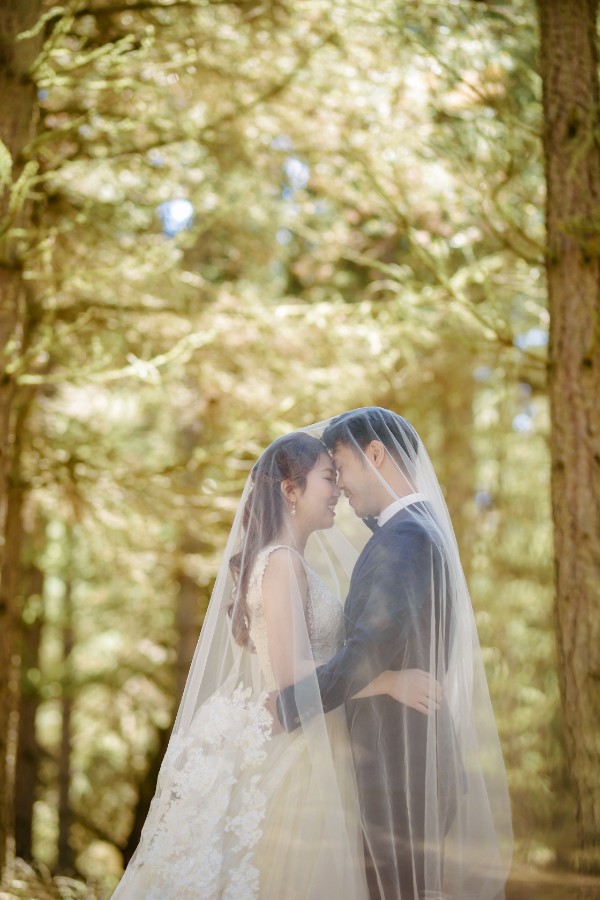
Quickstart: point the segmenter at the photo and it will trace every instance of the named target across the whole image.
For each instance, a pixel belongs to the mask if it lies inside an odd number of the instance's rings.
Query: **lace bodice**
[[[339,601],[314,571],[301,558],[305,568],[308,587],[307,622],[308,633],[314,658],[317,663],[323,663],[329,660],[344,643],[343,608]],[[260,666],[265,682],[265,690],[269,691],[278,687],[271,667],[268,646],[267,632],[262,593],[262,581],[269,557],[272,551],[283,545],[270,545],[259,552],[249,580],[247,602],[250,615],[250,636],[256,650]]]

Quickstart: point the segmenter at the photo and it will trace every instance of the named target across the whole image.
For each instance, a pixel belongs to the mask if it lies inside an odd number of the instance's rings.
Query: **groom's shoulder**
[[[436,542],[425,517],[402,514],[402,510],[374,534],[364,548],[361,554],[361,558],[385,554],[392,550],[400,549],[403,545],[422,548]]]
[[[388,526],[381,529],[382,536],[386,537],[388,536],[409,535],[416,536],[420,535],[424,536],[428,536],[430,532],[427,522],[423,517],[410,515],[403,515],[402,511],[389,521]]]
[[[408,545],[414,548],[424,548],[436,543],[435,536],[425,519],[417,516],[404,516],[400,514],[390,521],[387,526],[381,529],[381,537],[382,549],[386,547]]]

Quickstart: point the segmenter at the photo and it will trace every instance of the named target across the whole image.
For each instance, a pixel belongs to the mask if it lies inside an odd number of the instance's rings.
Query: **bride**
[[[319,664],[327,662],[345,642],[341,586],[346,587],[357,553],[339,530],[333,540],[338,552],[327,552],[315,533],[333,529],[340,492],[332,460],[321,441],[300,431],[276,440],[255,464],[238,512],[226,553],[229,565],[221,567],[140,844],[112,898],[147,900],[233,898],[360,900],[368,899],[359,804],[345,716],[341,707],[324,716],[315,673]],[[386,695],[427,715],[439,707],[439,684],[423,670],[407,669],[399,672],[383,671],[354,697]],[[266,695],[302,681],[313,684],[310,720],[289,734],[272,735],[273,720],[265,708]],[[323,577],[307,562],[306,549],[312,535],[312,556]],[[369,534],[360,523],[350,523],[364,538]]]

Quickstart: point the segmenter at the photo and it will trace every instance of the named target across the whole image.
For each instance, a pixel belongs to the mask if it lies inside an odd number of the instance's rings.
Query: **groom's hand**
[[[429,715],[439,710],[442,699],[442,685],[429,672],[418,669],[404,669],[399,671],[391,671],[386,673],[389,679],[389,688],[388,693],[396,700],[412,708],[425,715]]]
[[[284,729],[277,714],[276,703],[279,691],[273,691],[266,696],[265,707],[270,714],[273,720],[272,735],[274,736],[283,733]]]

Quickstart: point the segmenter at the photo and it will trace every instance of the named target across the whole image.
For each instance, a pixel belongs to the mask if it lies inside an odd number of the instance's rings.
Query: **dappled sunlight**
[[[16,777],[35,786],[18,800],[17,853],[41,861],[39,872],[20,867],[8,896],[23,896],[35,879],[41,897],[78,896],[79,886],[52,882],[51,871],[90,879],[89,897],[107,897],[131,853],[135,819],[144,816],[244,482],[258,455],[276,436],[366,403],[390,407],[415,423],[432,457],[452,517],[467,577],[510,784],[518,864],[544,871],[574,863],[578,839],[564,746],[554,629],[554,578],[547,377],[550,326],[544,272],[544,184],[535,8],[531,3],[404,2],[143,3],[127,9],[99,0],[91,9],[46,6],[47,19],[22,23],[20,47],[38,48],[24,67],[37,88],[19,146],[0,145],[0,183],[7,186],[6,277],[19,278],[15,320],[6,331],[6,376],[11,385],[10,439],[1,449],[14,468],[3,484],[19,527],[3,541],[15,622],[4,676],[22,659],[20,747]],[[517,869],[508,899],[563,900],[552,878]],[[592,900],[597,885],[580,877],[569,896]],[[7,708],[11,747],[17,746],[18,717]]]

